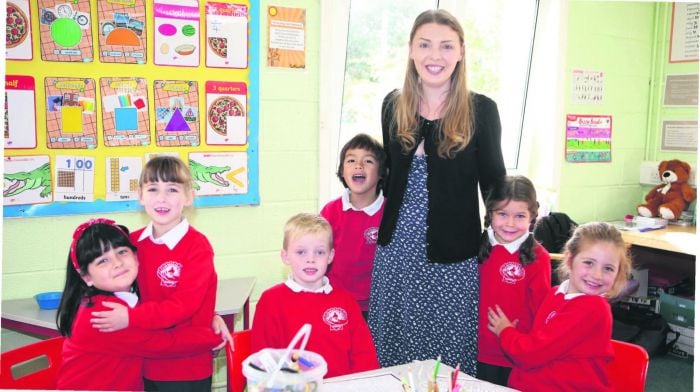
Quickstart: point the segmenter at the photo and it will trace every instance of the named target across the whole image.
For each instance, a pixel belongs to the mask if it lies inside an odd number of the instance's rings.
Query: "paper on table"
[[[340,381],[323,381],[324,389],[335,392],[355,392],[359,391],[368,392],[381,392],[402,391],[402,385],[399,379],[395,375],[388,373],[383,374],[366,376]]]

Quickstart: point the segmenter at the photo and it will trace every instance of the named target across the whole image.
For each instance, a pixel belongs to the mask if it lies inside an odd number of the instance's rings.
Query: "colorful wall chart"
[[[98,23],[99,53],[100,61],[106,63],[130,63],[145,64],[146,60],[146,8],[143,0],[117,1],[107,1],[98,1]]]
[[[34,108],[36,106],[35,95],[35,80],[32,76],[6,75],[5,89],[4,118],[4,148],[31,149],[35,148],[37,144],[36,125],[36,119]]]
[[[608,115],[588,115],[568,114],[566,121],[566,161],[574,163],[591,162],[611,162],[611,145],[612,117]]]
[[[93,58],[92,35],[91,4],[89,0],[39,0],[40,42],[41,51],[43,60],[48,61],[73,62],[91,62]]]
[[[189,66],[195,67],[199,65],[200,43],[199,27],[200,21],[200,9],[197,0],[181,1],[155,1],[154,6],[154,19],[155,31],[154,42],[155,50],[154,61],[156,65]]]
[[[6,47],[5,58],[9,60],[31,60],[33,56],[32,43],[32,27],[30,15],[30,5],[28,0],[14,0],[6,2]]]

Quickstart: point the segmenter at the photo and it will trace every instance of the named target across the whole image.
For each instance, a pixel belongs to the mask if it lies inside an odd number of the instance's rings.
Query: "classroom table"
[[[2,300],[2,310],[1,327],[46,338],[60,336],[56,326],[56,309],[46,310],[40,309],[33,298],[24,298],[25,299]],[[216,305],[215,310],[225,321],[232,332],[235,324],[235,316],[243,312],[243,329],[249,329],[249,311],[250,295],[254,286],[256,278],[252,277],[238,277],[240,278],[220,279],[217,284]]]
[[[692,256],[697,256],[697,250],[698,244],[695,226],[682,226],[668,225],[666,228],[641,232],[634,230],[622,230],[621,232],[624,242],[630,245],[643,247],[689,255]]]
[[[401,380],[409,381],[408,373],[411,372],[415,392],[426,392],[427,380],[428,375],[432,376],[436,362],[435,358],[430,360],[416,361],[406,364],[325,379],[323,383],[323,390],[331,392],[354,392],[358,391],[367,392],[399,392],[404,391]],[[460,372],[458,378],[458,382],[462,387],[461,391],[472,391],[476,390],[487,392],[515,391],[515,390],[480,380]],[[448,377],[453,368],[445,364],[440,364],[438,373],[437,382],[440,392],[448,391]],[[421,384],[419,375],[423,376]]]

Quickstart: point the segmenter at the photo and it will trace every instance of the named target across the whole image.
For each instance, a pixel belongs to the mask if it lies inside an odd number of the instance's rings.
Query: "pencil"
[[[438,355],[434,371],[433,377],[434,381],[437,381],[437,378],[440,365],[441,361],[441,355]]]

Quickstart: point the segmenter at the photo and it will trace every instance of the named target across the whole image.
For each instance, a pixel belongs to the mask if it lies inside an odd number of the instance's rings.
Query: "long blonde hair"
[[[438,134],[438,155],[443,158],[447,157],[452,158],[467,146],[473,134],[472,113],[472,107],[469,90],[467,84],[465,57],[458,62],[452,75]],[[405,152],[410,151],[419,141],[415,132],[418,127],[418,119],[419,105],[422,94],[421,82],[413,60],[409,58],[403,88],[395,98],[395,112],[392,126],[396,126],[396,135],[400,144]],[[412,44],[416,31],[425,24],[432,23],[447,26],[457,33],[462,49],[464,45],[464,31],[455,17],[445,10],[438,9],[425,11],[416,18],[411,31],[409,44]]]

